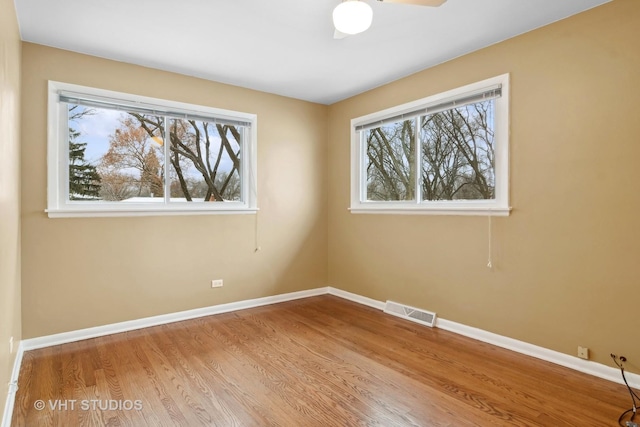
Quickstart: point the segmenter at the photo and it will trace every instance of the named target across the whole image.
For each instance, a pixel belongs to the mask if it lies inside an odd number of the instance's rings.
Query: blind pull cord
[[[493,269],[492,258],[492,216],[491,213],[488,217],[488,259],[487,268],[491,269],[492,270]]]

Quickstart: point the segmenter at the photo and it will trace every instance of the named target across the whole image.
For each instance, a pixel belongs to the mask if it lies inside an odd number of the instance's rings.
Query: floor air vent
[[[434,326],[436,319],[436,313],[431,312],[390,301],[387,301],[385,307],[384,312],[393,315],[412,321],[431,327]]]

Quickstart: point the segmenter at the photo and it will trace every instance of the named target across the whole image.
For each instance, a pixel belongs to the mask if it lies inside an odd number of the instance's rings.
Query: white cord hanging
[[[259,245],[259,234],[258,219],[259,211],[256,211],[255,216],[254,227],[255,225],[254,232],[254,253],[259,251],[262,249]]]
[[[488,217],[488,261],[487,266],[489,269],[493,269],[492,258],[492,218],[491,211]]]

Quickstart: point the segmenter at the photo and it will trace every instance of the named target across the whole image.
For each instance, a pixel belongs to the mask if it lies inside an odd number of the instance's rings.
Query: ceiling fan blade
[[[350,35],[339,31],[336,29],[334,29],[334,34],[333,38],[336,39],[342,39]]]
[[[437,7],[442,5],[447,0],[377,0],[386,3],[398,3],[415,5]]]

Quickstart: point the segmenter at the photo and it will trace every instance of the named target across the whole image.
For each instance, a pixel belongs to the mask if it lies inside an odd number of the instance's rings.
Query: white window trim
[[[257,213],[257,115],[130,94],[53,81],[48,81],[48,196],[46,212],[50,218],[71,217],[102,217],[180,215],[247,214]],[[239,202],[195,203],[191,202],[145,203],[75,202],[68,200],[68,144],[68,117],[65,111],[66,104],[59,102],[59,91],[67,91],[97,97],[111,98],[128,103],[137,103],[206,114],[220,118],[226,118],[250,122],[250,127],[246,131],[241,149],[242,157],[247,160],[242,171],[243,201]]]
[[[511,209],[509,201],[509,74],[505,74],[468,85],[351,120],[351,202],[350,209],[351,213],[370,214],[416,214],[439,215],[470,215],[509,216]],[[497,85],[502,85],[502,95],[495,100],[495,138],[497,142],[495,150],[495,173],[496,179],[495,188],[496,198],[491,200],[431,201],[404,201],[366,201],[365,157],[366,153],[360,131],[356,131],[356,127],[412,111],[450,99],[486,89]]]

